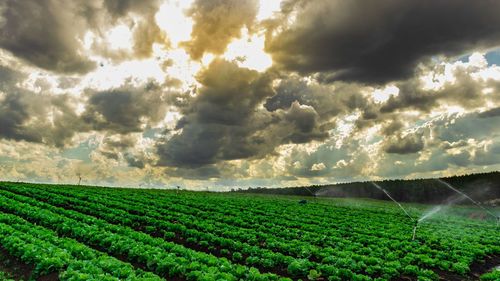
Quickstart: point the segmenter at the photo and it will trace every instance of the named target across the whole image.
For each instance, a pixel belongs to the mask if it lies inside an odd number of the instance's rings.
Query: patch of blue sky
[[[8,164],[6,163],[11,164],[11,162],[14,162],[14,158],[11,158],[4,155],[0,155],[0,164],[1,162],[0,166],[3,165]],[[16,161],[17,163],[17,160]]]
[[[465,63],[469,62],[469,58],[471,54],[466,54],[468,55],[464,55],[458,58],[456,61],[460,61],[464,63]]]
[[[76,159],[81,160],[85,163],[89,163],[93,162],[89,155],[93,151],[97,148],[96,146],[89,143],[89,139],[85,140],[87,141],[81,143],[76,147],[65,150],[61,155],[62,157],[70,159]]]
[[[367,145],[371,145],[376,143],[382,140],[382,137],[378,135],[375,135],[375,136],[362,142],[362,144]]]
[[[500,66],[500,48],[498,48],[486,53],[485,57],[488,62],[488,66],[495,65]]]
[[[496,49],[491,50],[485,54],[485,59],[487,60],[488,64],[488,66],[497,65],[497,66],[500,65],[500,48],[496,48]],[[469,61],[469,57],[470,59],[471,54],[466,54],[460,57],[457,59],[453,61],[460,61],[464,63],[470,62]]]
[[[432,120],[419,120],[415,122],[412,127],[420,127],[427,123],[428,122]]]
[[[143,133],[143,137],[148,138],[156,139],[158,134],[161,134],[164,129],[148,129]]]

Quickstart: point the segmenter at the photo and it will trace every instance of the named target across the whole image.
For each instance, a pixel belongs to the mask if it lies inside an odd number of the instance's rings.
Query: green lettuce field
[[[500,229],[494,217],[481,215],[481,209],[459,206],[445,206],[419,223],[413,240],[414,221],[407,216],[392,202],[357,199],[310,199],[305,197],[195,192],[164,190],[150,190],[13,183],[0,183],[0,280],[237,280],[500,280],[500,271],[494,269],[500,262]],[[412,218],[423,218],[434,206],[418,204],[404,204]],[[306,204],[298,204],[303,199],[307,200]]]

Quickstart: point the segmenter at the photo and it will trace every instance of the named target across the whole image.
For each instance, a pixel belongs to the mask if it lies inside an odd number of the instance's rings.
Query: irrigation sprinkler
[[[437,181],[441,183],[450,189],[454,191],[459,194],[468,199],[477,206],[482,209],[488,214],[494,217],[497,221],[497,225],[500,225],[500,216],[498,216],[494,214],[490,211],[474,200],[466,194],[463,192],[453,187],[453,186],[446,182],[440,179],[437,179]]]
[[[307,186],[304,186],[307,191],[312,194],[314,198],[314,202],[316,203],[316,194],[311,191]]]
[[[416,240],[415,239],[416,231],[418,226],[418,222],[420,221],[416,220],[414,221],[415,223],[412,236],[412,241]]]
[[[380,190],[384,192],[388,197],[398,205],[409,218],[413,221],[415,220],[409,215],[409,214],[398,201],[397,201],[383,188],[377,184],[373,182],[371,183]]]
[[[387,196],[388,197],[398,205],[409,218],[413,221],[414,221],[415,225],[413,230],[412,241],[414,241],[415,236],[417,227],[419,220],[415,220],[403,207],[400,203],[393,198],[386,190],[377,184],[373,182],[371,182],[375,187],[384,192]]]
[[[176,195],[177,197],[179,193],[180,186],[177,186]]]

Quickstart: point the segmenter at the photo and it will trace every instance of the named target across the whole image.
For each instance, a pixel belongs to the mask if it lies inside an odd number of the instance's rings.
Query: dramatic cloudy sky
[[[427,177],[500,170],[500,0],[477,0],[192,0],[2,0],[0,4],[0,180],[75,183],[82,177],[83,183],[116,186],[212,188],[221,190],[234,187],[303,185],[367,179]]]

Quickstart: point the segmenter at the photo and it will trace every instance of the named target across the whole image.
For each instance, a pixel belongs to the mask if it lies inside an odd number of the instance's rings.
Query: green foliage
[[[307,276],[309,280],[314,280],[322,276],[321,275],[318,271],[317,271],[313,269],[312,268],[309,272],[309,274]]]
[[[480,278],[481,281],[496,281],[500,280],[500,270],[494,270],[493,272],[489,273],[483,274]]]
[[[12,275],[6,272],[0,270],[0,280],[5,281],[14,281],[14,279],[10,279],[11,276],[12,278]]]
[[[304,196],[311,197],[311,192],[316,193],[321,190],[323,196],[341,197],[356,198],[370,198],[389,201],[390,199],[381,192],[379,192],[372,186],[371,182],[352,182],[350,183],[345,183],[322,185],[314,185],[302,187],[272,188],[252,188],[236,191],[240,193],[267,194]],[[434,179],[412,179],[408,180],[390,180],[378,181],[377,183],[381,185],[390,193],[392,197],[401,202],[414,202],[430,204],[439,204],[456,194],[452,191],[443,187],[442,184]],[[500,197],[500,189],[498,183],[500,180],[500,172],[481,173],[444,178],[444,180],[461,190],[467,193],[476,193],[476,198],[479,201],[484,201]],[[478,184],[485,186],[493,186],[490,192],[478,193],[476,192]],[[461,203],[470,203],[465,201]]]
[[[267,272],[276,268],[287,272],[288,276],[305,280],[371,280],[376,276],[378,281],[395,279],[403,273],[422,280],[438,280],[439,276],[429,268],[438,268],[466,275],[472,263],[487,256],[500,254],[500,241],[497,228],[488,222],[477,221],[451,216],[419,224],[417,236],[422,243],[408,241],[412,223],[390,204],[377,202],[351,201],[358,205],[348,205],[341,201],[297,207],[296,201],[280,200],[242,196],[235,197],[225,194],[213,194],[203,197],[196,193],[185,192],[180,196],[173,196],[167,191],[109,189],[20,184],[0,184],[0,199],[4,213],[0,212],[0,244],[10,254],[35,267],[37,275],[59,271],[61,280],[157,280],[180,277],[189,280],[290,280]],[[116,260],[112,256],[122,257],[147,269],[148,273],[133,268],[130,264]],[[424,205],[420,210],[415,207],[409,208],[412,216],[418,217],[429,208]],[[203,251],[196,251],[188,247],[201,246]],[[173,239],[188,246],[172,243]],[[209,253],[220,253],[219,258]],[[100,248],[99,252],[89,247]]]
[[[242,254],[239,252],[234,252],[233,254],[233,258],[235,261],[239,261],[242,260]]]
[[[176,236],[175,232],[168,231],[164,231],[163,239],[164,238],[166,240],[172,240]]]
[[[452,263],[452,271],[458,273],[462,275],[466,275],[466,273],[470,271],[469,266],[463,262]]]
[[[296,260],[291,263],[290,264],[287,269],[287,272],[296,277],[302,276],[306,276],[310,268],[311,264],[308,259],[303,259],[299,260]]]

